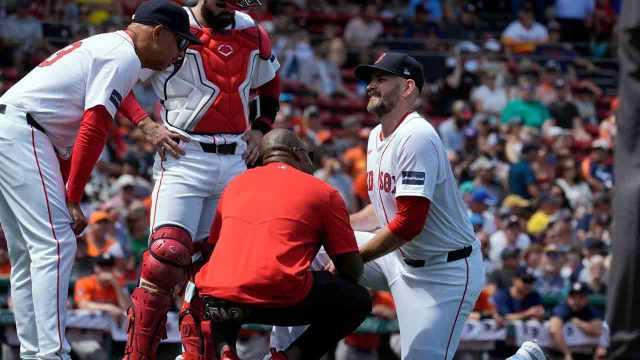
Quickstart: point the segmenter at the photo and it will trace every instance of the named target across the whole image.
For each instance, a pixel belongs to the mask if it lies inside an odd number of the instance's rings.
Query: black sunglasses
[[[291,149],[295,152],[301,151],[306,153],[306,154],[312,162],[314,159],[314,151],[301,147],[294,147]]]

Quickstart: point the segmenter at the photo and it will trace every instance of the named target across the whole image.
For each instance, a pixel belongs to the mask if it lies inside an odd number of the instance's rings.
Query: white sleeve
[[[503,31],[502,36],[502,38],[519,38],[519,34],[517,32],[517,24],[514,22],[507,26],[507,28]]]
[[[442,181],[442,172],[438,145],[442,148],[442,144],[438,144],[437,134],[431,134],[423,132],[408,134],[405,141],[399,143],[397,157],[398,159],[396,177],[396,197],[401,196],[423,196],[432,202],[436,184]]]
[[[264,59],[258,56],[255,61],[256,61],[255,67],[251,75],[251,88],[255,89],[259,87],[272,80],[275,76],[280,66],[279,62],[273,54],[272,54],[269,59]]]
[[[139,76],[140,68],[140,63],[135,55],[124,55],[120,52],[114,51],[105,56],[94,58],[91,65],[87,79],[85,97],[85,110],[92,108],[98,105],[104,105],[113,118],[114,117],[124,97],[128,95],[137,81]]]

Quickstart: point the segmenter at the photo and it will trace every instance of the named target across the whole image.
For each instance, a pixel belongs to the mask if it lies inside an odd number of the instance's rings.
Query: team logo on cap
[[[406,75],[409,76],[411,75],[408,69],[405,68],[403,72],[405,76]]]
[[[386,53],[382,53],[375,62],[374,64],[376,64],[380,62],[386,55]]]
[[[226,57],[230,56],[234,51],[234,50],[230,45],[224,44],[222,45],[220,45],[217,50],[220,54]]]

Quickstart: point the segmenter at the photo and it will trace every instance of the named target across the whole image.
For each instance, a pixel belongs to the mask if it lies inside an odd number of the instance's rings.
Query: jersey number
[[[58,61],[59,59],[75,50],[80,47],[82,43],[79,41],[74,43],[63,48],[46,59],[39,64],[38,67],[44,67],[49,66]]]

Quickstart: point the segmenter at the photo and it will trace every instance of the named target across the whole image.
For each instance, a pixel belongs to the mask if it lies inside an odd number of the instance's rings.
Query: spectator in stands
[[[524,269],[520,269],[514,274],[512,285],[508,288],[502,289],[497,291],[494,296],[494,301],[498,314],[498,319],[504,321],[527,320],[535,320],[542,321],[544,317],[544,308],[542,305],[542,298],[538,292],[533,289],[533,284],[535,281],[535,277]]]
[[[537,144],[524,144],[520,152],[519,161],[510,167],[508,175],[508,185],[509,193],[512,194],[517,195],[525,199],[531,199],[538,195],[539,191],[536,181],[532,166],[532,162],[537,161],[538,152],[540,148]]]
[[[480,65],[477,57],[480,53],[480,47],[469,41],[462,41],[455,45],[454,52],[455,57],[448,58],[446,62],[446,76],[445,81],[444,94],[446,105],[450,104],[456,100],[462,100],[466,101],[469,99],[472,89],[478,85],[478,78],[477,74]]]
[[[496,222],[493,213],[491,209],[496,205],[498,200],[492,196],[486,189],[477,186],[473,192],[472,192],[470,201],[468,205],[469,209],[469,216],[477,215],[481,217],[482,221],[482,230],[489,235],[496,232]]]
[[[573,43],[584,43],[589,41],[589,30],[593,24],[593,18],[595,7],[595,0],[555,0],[556,18],[562,27],[562,41]]]
[[[343,140],[344,144],[352,145],[342,152],[341,160],[348,174],[354,178],[355,178],[361,174],[366,174],[366,156],[368,137],[370,132],[370,128],[362,128],[360,119],[354,116],[351,116],[344,119],[342,123],[343,131],[348,134],[358,129],[355,135],[351,135],[346,139]],[[336,146],[338,151],[346,146]]]
[[[537,85],[534,97],[542,102],[546,106],[548,106],[558,98],[558,92],[554,83],[561,77],[562,69],[561,64],[552,59],[546,61],[542,69],[542,75],[540,80]]]
[[[497,72],[494,70],[486,70],[481,73],[480,77],[481,81],[481,85],[475,88],[471,93],[471,100],[473,103],[477,114],[483,114],[487,116],[491,119],[490,123],[497,123],[504,108],[508,101],[507,92],[504,86],[498,86],[496,82],[497,76]]]
[[[469,316],[469,320],[478,320],[492,318],[494,317],[496,309],[491,298],[491,295],[488,289],[483,289],[480,294],[476,303],[473,310]]]
[[[130,306],[129,293],[125,284],[118,280],[114,272],[115,260],[112,256],[105,254],[94,259],[94,274],[80,278],[75,282],[74,291],[74,302],[79,310],[100,311],[120,324],[126,317],[126,311]],[[68,336],[74,353],[82,360],[106,360],[110,358],[111,336],[110,332],[76,330],[70,329]]]
[[[541,244],[534,243],[527,247],[524,252],[523,256],[524,262],[524,268],[529,272],[533,274],[537,277],[541,276],[542,272],[540,268],[541,261],[544,253],[544,249]]]
[[[126,218],[126,229],[130,239],[131,252],[135,259],[137,265],[142,265],[142,253],[148,249],[148,243],[150,231],[149,228],[149,214],[145,205],[140,202],[135,202],[131,204],[130,209]]]
[[[84,238],[87,245],[87,255],[90,257],[97,257],[108,254],[116,258],[124,258],[124,252],[122,247],[118,241],[109,236],[110,222],[109,215],[103,211],[96,211],[89,216],[88,225],[88,230]]]
[[[477,8],[473,3],[465,2],[446,1],[445,11],[444,37],[451,39],[478,39],[477,27],[479,20],[477,13]]]
[[[599,192],[594,195],[592,208],[590,212],[588,212],[578,219],[575,231],[578,241],[582,243],[588,237],[592,225],[597,219],[601,219],[600,221],[611,219],[612,215],[611,197],[609,193],[605,192]]]
[[[324,130],[322,119],[320,117],[320,112],[315,105],[311,105],[304,109],[302,116],[302,120],[304,128],[305,135],[303,140],[308,142],[314,146],[319,146],[321,143],[319,136]]]
[[[334,156],[330,154],[323,154],[321,161],[321,168],[315,171],[314,176],[334,187],[339,192],[346,204],[348,212],[351,213],[357,211],[356,205],[357,203],[352,184],[353,184],[353,179],[343,170],[343,166],[339,160]]]
[[[365,49],[373,44],[378,37],[385,31],[382,23],[379,18],[378,9],[375,4],[370,3],[363,6],[361,12],[357,16],[350,19],[347,23],[345,27],[343,36],[348,46],[360,49]]]
[[[569,290],[569,294],[564,302],[558,304],[552,311],[552,316],[549,321],[549,329],[555,345],[561,352],[565,360],[572,360],[573,358],[570,350],[565,341],[564,328],[564,324],[571,323],[581,331],[587,335],[594,336],[599,336],[602,332],[602,321],[598,318],[600,316],[591,304],[587,296],[588,290],[584,284],[578,283],[574,283]]]
[[[571,92],[569,87],[565,80],[561,78],[555,80],[554,85],[558,95],[556,100],[549,105],[549,110],[555,125],[561,127],[561,128],[570,130],[581,126],[579,113],[577,108],[571,98]]]
[[[558,246],[550,245],[545,247],[540,266],[541,266],[540,272],[536,277],[536,282],[534,283],[534,287],[541,296],[552,296],[557,297],[563,294],[567,284],[560,274],[563,264],[563,254],[559,251]]]
[[[532,79],[521,78],[519,81],[519,98],[512,100],[506,105],[501,114],[501,123],[507,123],[515,117],[521,117],[523,122],[524,126],[532,127],[541,130],[545,122],[551,118],[548,108],[541,102],[534,97],[535,84]]]
[[[583,180],[574,158],[565,158],[558,161],[555,184],[561,187],[572,209],[577,211],[581,214],[585,213],[591,206],[592,198],[592,192],[587,183]]]
[[[458,152],[463,150],[464,142],[463,128],[468,124],[471,117],[471,111],[466,102],[462,100],[456,100],[452,106],[452,116],[441,124],[439,125],[438,130],[444,146],[447,152]]]
[[[355,333],[347,336],[339,342],[336,348],[335,355],[335,360],[378,360],[378,350],[382,336],[377,334],[365,334]],[[394,320],[397,316],[392,296],[389,292],[369,290],[372,297],[372,307],[371,314],[380,319],[389,320]]]
[[[503,190],[501,184],[497,181],[497,177],[495,172],[496,164],[491,160],[484,156],[480,156],[471,164],[470,169],[473,174],[473,183],[476,188],[481,188],[487,191],[492,198],[500,201],[503,197]]]
[[[512,247],[505,247],[501,254],[501,260],[502,262],[501,267],[493,271],[487,278],[487,285],[491,290],[492,293],[500,289],[507,289],[511,286],[514,275],[518,269],[520,260],[520,252],[516,247],[510,246]]]
[[[514,248],[523,251],[528,248],[531,242],[529,236],[522,231],[522,221],[518,216],[507,213],[501,223],[501,229],[491,235],[489,240],[491,249],[490,258],[494,263],[498,263],[501,258],[504,259],[506,249],[512,249]]]
[[[534,51],[537,44],[545,44],[548,40],[548,33],[545,26],[535,21],[533,12],[530,8],[526,7],[519,11],[518,15],[518,19],[509,24],[502,34],[501,41],[504,45],[509,47],[515,52],[523,52],[528,53]]]
[[[303,30],[299,30],[282,39],[284,40],[277,43],[274,47],[274,52],[280,57],[282,66],[279,70],[282,77],[286,80],[291,80],[300,81],[302,74],[302,68],[304,63],[309,62],[315,62],[315,59],[313,49],[310,44],[310,40],[308,32]]]
[[[614,174],[614,169],[610,162],[611,143],[607,140],[599,139],[592,143],[592,148],[590,156],[584,159],[581,165],[581,169],[584,177],[594,191],[608,191],[613,188]]]
[[[315,94],[321,97],[329,97],[336,96],[353,97],[356,95],[344,86],[339,66],[330,59],[329,55],[329,44],[314,48],[314,58],[300,63],[300,72],[299,76],[300,82],[306,86],[311,91]]]
[[[542,193],[539,198],[539,204],[537,210],[529,219],[527,223],[527,232],[534,236],[542,235],[549,225],[551,216],[555,214],[561,208],[561,200],[557,197],[548,192],[546,193]]]
[[[608,276],[607,271],[605,264],[604,258],[600,255],[593,255],[589,260],[589,265],[587,273],[583,275],[584,284],[588,286],[591,293],[601,295],[606,295],[607,291],[607,280]]]
[[[418,39],[422,38],[423,39],[427,39],[433,30],[438,31],[438,24],[433,22],[429,20],[429,13],[427,9],[422,6],[417,6],[413,16],[410,17],[410,21],[406,24],[405,29],[404,37],[409,38]]]

